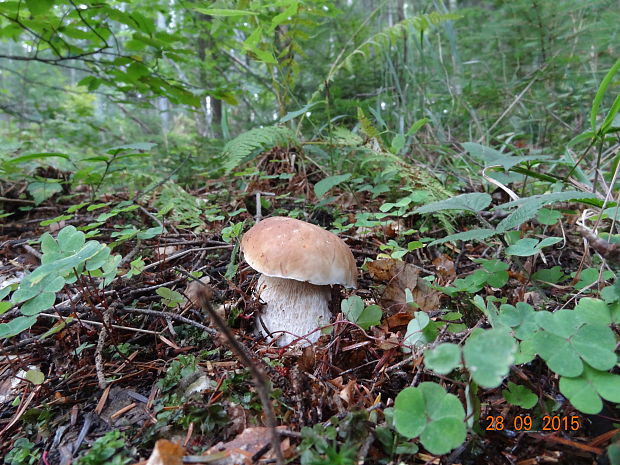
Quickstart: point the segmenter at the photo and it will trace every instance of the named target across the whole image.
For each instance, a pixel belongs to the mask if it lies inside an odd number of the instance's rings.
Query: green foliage
[[[241,134],[227,143],[224,147],[222,156],[224,159],[223,168],[227,174],[231,172],[240,165],[250,161],[260,154],[277,146],[283,147],[300,144],[296,134],[286,127],[274,126],[268,126],[270,127],[256,128]]]
[[[176,227],[184,229],[191,229],[196,232],[201,231],[204,227],[205,220],[210,221],[218,221],[226,218],[221,214],[221,210],[216,206],[211,207],[202,200],[193,196],[177,184],[169,182],[164,187],[155,200],[154,204],[158,211],[158,216],[162,218],[167,218],[171,221],[178,223]]]
[[[584,364],[583,371],[581,375],[577,377],[565,377],[563,375],[560,379],[560,390],[563,395],[567,397],[573,406],[582,412],[588,414],[598,414],[603,408],[602,398],[614,403],[620,403],[620,375],[610,373],[594,369],[587,364]]]
[[[127,454],[126,438],[123,433],[117,430],[113,430],[96,440],[89,450],[77,460],[76,465],[124,465],[131,462],[131,458]]]
[[[414,317],[408,324],[404,339],[405,346],[422,346],[430,342],[434,339],[435,327],[431,322],[429,316],[424,312],[415,312]],[[409,352],[409,349],[405,349],[405,352]]]
[[[492,201],[491,196],[485,193],[471,193],[467,194],[462,194],[449,199],[430,203],[416,209],[414,213],[432,213],[447,210],[458,210],[476,213],[485,209]]]
[[[41,450],[26,438],[19,438],[13,443],[13,448],[9,451],[4,460],[7,465],[34,465],[39,462],[41,455]]]
[[[109,285],[116,276],[118,264],[122,258],[118,255],[111,255],[111,249],[104,244],[94,241],[86,241],[84,233],[76,230],[75,226],[68,226],[59,231],[57,238],[53,238],[48,232],[41,236],[41,248],[42,254],[41,265],[28,275],[22,279],[18,288],[11,296],[11,302],[15,305],[20,305],[20,311],[24,316],[15,319],[8,323],[0,324],[0,337],[12,337],[31,326],[36,320],[36,315],[48,309],[54,304],[56,297],[56,292],[60,291],[65,285],[73,283],[82,275],[88,275],[101,278],[100,283],[101,288]]]
[[[532,408],[538,401],[538,397],[528,389],[526,387],[510,382],[508,384],[508,389],[502,390],[502,394],[508,403],[526,409]]]
[[[458,292],[476,293],[486,285],[496,288],[502,288],[508,281],[509,277],[508,270],[510,265],[500,260],[493,259],[489,260],[483,259],[476,259],[475,262],[479,263],[483,266],[466,277],[456,279],[451,286],[445,287],[441,287],[437,286],[437,288],[449,295],[453,295]]]
[[[353,296],[341,301],[341,310],[347,319],[361,327],[362,329],[367,330],[372,326],[378,325],[380,322],[382,314],[381,308],[377,305],[365,306],[363,300],[358,296]]]
[[[513,338],[504,331],[500,329],[491,329],[484,331],[474,331],[467,340],[463,348],[463,354],[465,365],[473,379],[478,385],[488,388],[493,388],[499,386],[506,375],[508,374],[510,367],[514,363],[517,345]]]
[[[521,239],[506,249],[506,254],[525,257],[534,255],[540,252],[544,247],[548,247],[563,240],[557,237],[548,237],[539,241],[538,239],[530,238]]]
[[[170,289],[166,287],[159,287],[155,292],[162,297],[162,303],[166,306],[172,308],[176,307],[181,304],[185,301],[185,299],[182,294],[176,291]]]
[[[323,197],[328,191],[347,180],[352,176],[348,172],[347,174],[332,176],[323,179],[314,185],[314,189],[315,195],[319,198]]]
[[[579,307],[572,311],[561,310],[554,313],[536,312],[536,321],[542,330],[533,335],[533,344],[536,351],[547,363],[550,369],[562,376],[575,377],[580,375],[584,368],[584,362],[599,370],[608,370],[615,366],[617,358],[615,354],[616,339],[613,333],[606,323],[602,321],[594,321],[590,318]]]
[[[420,437],[421,444],[430,452],[438,455],[447,453],[459,446],[466,438],[466,427],[464,422],[465,412],[461,403],[457,397],[448,393],[437,383],[425,382],[416,387],[407,387],[396,396],[394,407],[394,420],[397,431],[408,438]]]
[[[458,345],[450,343],[443,343],[433,349],[426,351],[424,359],[426,367],[435,372],[436,373],[444,375],[448,374],[458,366],[460,365],[462,356],[460,347]]]
[[[347,414],[344,418],[332,417],[329,426],[324,426],[319,423],[309,427],[303,427],[301,431],[302,440],[299,446],[300,452],[300,464],[305,465],[329,465],[333,464],[346,465],[354,465],[357,461],[357,452],[361,446],[365,436],[368,422],[368,412],[353,411]]]

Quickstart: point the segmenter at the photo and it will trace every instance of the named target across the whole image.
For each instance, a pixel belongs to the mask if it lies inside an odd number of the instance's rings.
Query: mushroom
[[[355,288],[357,284],[357,269],[354,257],[348,246],[337,236],[313,224],[287,217],[271,217],[258,222],[242,237],[241,248],[246,261],[252,268],[261,273],[257,286],[257,295],[266,304],[257,325],[259,333],[265,336],[281,331],[285,332],[277,339],[278,346],[285,346],[303,336],[302,344],[314,343],[321,335],[317,328],[328,323],[330,319],[329,303],[331,296],[330,285],[339,284],[349,288]]]

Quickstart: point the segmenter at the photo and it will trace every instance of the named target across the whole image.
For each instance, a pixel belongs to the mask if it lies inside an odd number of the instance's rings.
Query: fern
[[[332,65],[325,79],[310,98],[309,102],[313,102],[323,95],[325,90],[325,85],[331,83],[339,71],[343,68],[351,68],[353,58],[358,56],[366,57],[372,51],[376,51],[387,48],[396,39],[401,38],[412,28],[421,33],[423,33],[432,26],[435,26],[450,20],[457,20],[463,16],[455,13],[447,13],[431,12],[431,13],[408,18],[369,37],[349,54],[343,58],[344,53],[341,54]]]
[[[299,145],[300,142],[293,131],[285,127],[277,126],[268,126],[270,127],[255,128],[240,135],[226,143],[223,150],[223,154],[224,162],[223,167],[227,175],[240,165],[251,160],[261,153],[277,146]]]
[[[386,48],[396,40],[401,39],[404,35],[408,33],[411,27],[420,33],[423,33],[431,27],[450,20],[455,20],[461,18],[461,15],[453,13],[447,13],[431,12],[431,13],[408,18],[372,36],[367,39],[345,58],[335,71],[343,67],[351,68],[352,61],[358,54],[366,59],[370,52],[376,52]]]

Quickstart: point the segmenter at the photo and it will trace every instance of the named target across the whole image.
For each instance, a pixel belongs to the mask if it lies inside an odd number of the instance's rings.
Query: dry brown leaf
[[[372,278],[379,281],[388,281],[380,303],[389,314],[394,314],[398,312],[405,312],[412,313],[417,310],[429,311],[436,310],[439,306],[441,293],[430,288],[424,280],[419,277],[419,270],[410,264],[394,259],[381,259],[368,263],[368,269]],[[417,307],[416,309],[407,304],[405,296],[405,289],[409,289],[413,295],[413,300]]]
[[[246,429],[231,441],[224,443],[219,443],[209,449],[204,457],[217,458],[216,460],[209,460],[209,465],[231,465],[252,464],[252,457],[266,445],[271,441],[270,429],[265,427],[251,427]],[[281,441],[281,448],[285,457],[288,457],[291,453],[291,445],[287,437]],[[263,459],[274,459],[274,452],[270,450],[260,458]],[[286,429],[283,425],[276,429]]]
[[[394,328],[407,325],[413,317],[410,313],[406,312],[399,312],[389,317],[386,321],[388,326],[390,330]]]
[[[182,460],[186,450],[180,445],[165,439],[159,439],[156,443],[151,455],[145,465],[182,465]]]
[[[432,262],[435,268],[437,275],[441,281],[444,285],[456,279],[456,272],[454,263],[449,256],[443,254],[435,258]]]

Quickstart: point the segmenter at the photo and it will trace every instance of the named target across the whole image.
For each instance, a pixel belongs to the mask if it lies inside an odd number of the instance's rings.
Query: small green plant
[[[300,446],[300,464],[305,465],[354,465],[357,461],[357,452],[368,433],[368,413],[363,411],[355,411],[347,414],[344,418],[332,417],[329,426],[324,426],[320,423],[310,427],[301,428],[302,440]]]
[[[396,397],[394,407],[394,422],[398,432],[408,438],[420,437],[421,444],[430,452],[438,455],[447,453],[462,444],[466,437],[465,412],[459,398],[451,394],[447,393],[443,387],[438,384],[430,382],[425,382],[416,387],[410,387],[403,390]]]
[[[451,286],[444,287],[436,286],[436,288],[449,295],[452,296],[459,292],[474,293],[480,291],[483,287],[487,285],[493,288],[501,288],[509,281],[509,275],[508,271],[510,267],[509,263],[496,259],[474,259],[473,261],[482,265],[482,267],[464,278],[459,278],[454,281]]]
[[[15,318],[8,323],[0,324],[0,337],[12,337],[29,328],[35,323],[38,314],[48,309],[54,304],[56,297],[56,292],[60,291],[66,284],[74,283],[83,275],[100,278],[100,286],[105,287],[116,277],[117,267],[121,259],[120,255],[112,255],[109,247],[94,240],[86,241],[84,233],[76,230],[74,226],[67,226],[61,230],[55,239],[47,232],[41,238],[42,264],[22,280],[18,288],[11,296],[11,304],[20,306],[22,316]],[[7,291],[3,289],[2,294],[7,295]]]
[[[103,437],[96,440],[88,451],[76,461],[76,465],[124,465],[129,463],[133,460],[127,454],[128,448],[126,444],[126,439],[123,433],[117,430],[107,432]]]
[[[347,319],[361,327],[362,329],[367,330],[372,326],[378,325],[380,322],[382,314],[381,308],[377,305],[373,305],[365,306],[363,300],[358,296],[353,296],[341,301],[341,310]]]
[[[40,449],[36,447],[34,443],[25,438],[19,438],[13,443],[13,448],[9,451],[4,460],[7,465],[34,465],[39,462],[41,455]]]

